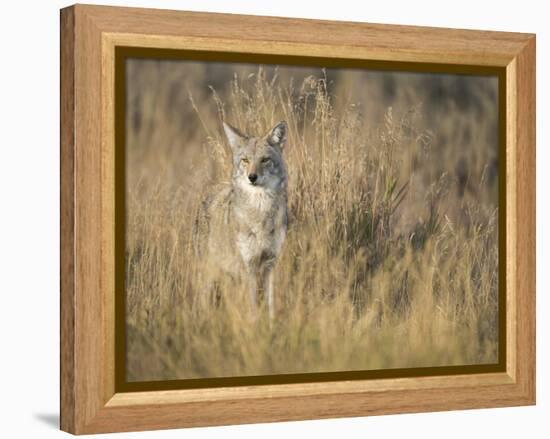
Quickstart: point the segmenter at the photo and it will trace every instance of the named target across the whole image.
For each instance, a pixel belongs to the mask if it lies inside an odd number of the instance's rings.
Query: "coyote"
[[[285,240],[287,225],[287,173],[283,155],[288,129],[285,121],[281,121],[264,137],[250,137],[224,122],[223,128],[232,152],[232,176],[230,184],[218,184],[202,204],[197,218],[196,239],[199,255],[206,267],[245,281],[248,286],[251,304],[254,314],[258,306],[258,293],[262,291],[267,300],[270,319],[274,316],[273,270]]]

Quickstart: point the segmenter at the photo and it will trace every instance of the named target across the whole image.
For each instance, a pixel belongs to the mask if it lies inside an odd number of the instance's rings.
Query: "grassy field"
[[[498,360],[498,240],[497,81],[493,78],[269,67],[133,60],[128,63],[127,132],[127,240],[126,247],[127,379],[133,381],[492,363]],[[289,228],[284,249],[275,271],[275,319],[271,324],[264,308],[256,320],[247,314],[247,294],[243,289],[222,285],[219,302],[206,306],[199,299],[204,292],[197,280],[204,268],[194,254],[191,236],[198,205],[212,183],[229,178],[230,158],[221,127],[222,117],[249,134],[262,135],[279,120],[287,120],[290,130],[285,156],[289,174]]]

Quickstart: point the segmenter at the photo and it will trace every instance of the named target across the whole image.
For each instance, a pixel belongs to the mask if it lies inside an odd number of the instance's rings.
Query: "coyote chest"
[[[287,216],[286,203],[263,191],[256,191],[247,197],[246,203],[234,211],[238,225],[235,240],[237,248],[248,271],[257,269],[264,265],[272,265],[280,253],[286,236]]]

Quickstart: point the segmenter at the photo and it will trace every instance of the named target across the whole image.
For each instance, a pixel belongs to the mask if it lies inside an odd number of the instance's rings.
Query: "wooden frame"
[[[535,36],[526,34],[473,31],[245,16],[77,5],[61,10],[61,429],[75,434],[259,422],[535,404]],[[152,47],[221,51],[263,54],[336,57],[400,62],[461,64],[504,68],[506,84],[506,371],[502,372],[457,375],[218,388],[115,393],[114,256],[114,119],[115,50],[117,46]]]

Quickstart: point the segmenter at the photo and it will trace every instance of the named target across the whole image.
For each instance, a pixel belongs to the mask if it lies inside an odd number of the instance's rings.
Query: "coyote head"
[[[232,151],[233,159],[233,182],[246,190],[266,189],[275,191],[286,188],[287,177],[283,154],[283,148],[287,138],[288,127],[285,121],[281,121],[263,137],[250,137],[242,133],[237,129],[224,122],[223,125],[225,133]]]

